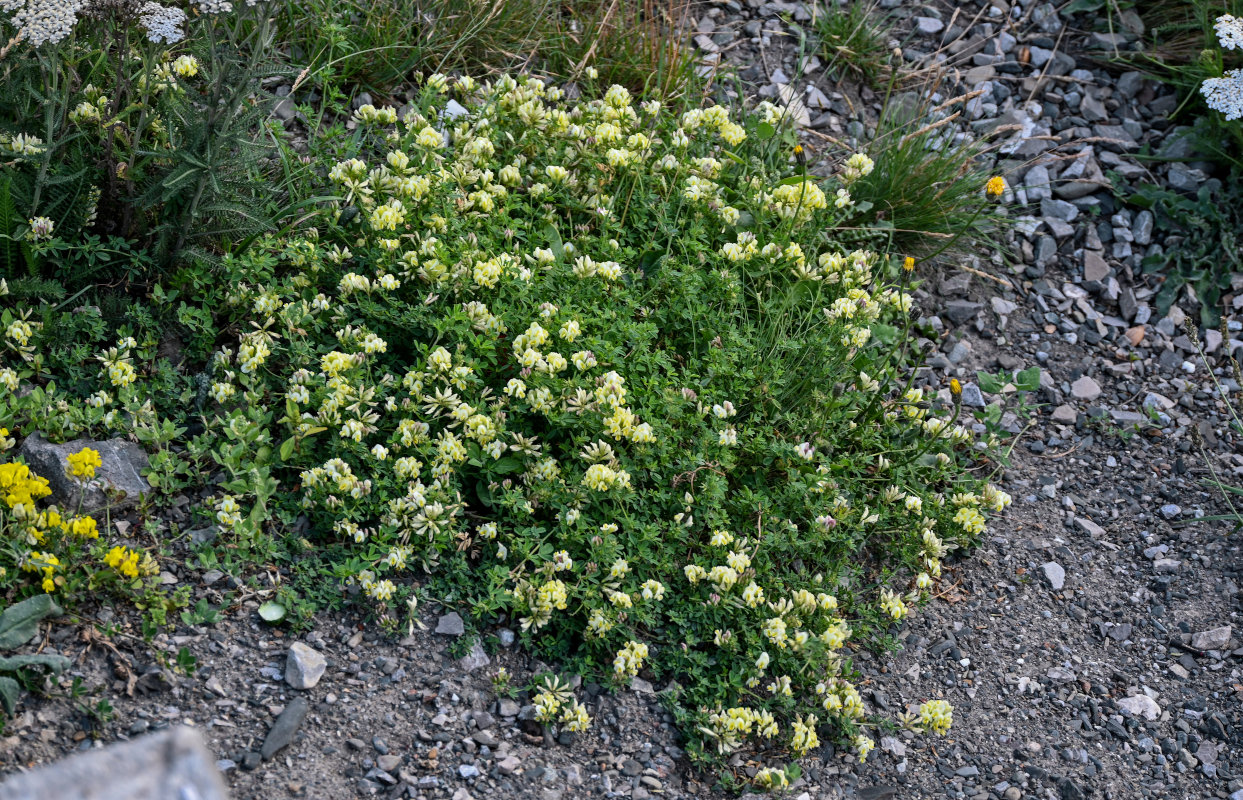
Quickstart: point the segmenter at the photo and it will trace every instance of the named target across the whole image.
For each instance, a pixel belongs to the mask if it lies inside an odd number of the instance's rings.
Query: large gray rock
[[[1117,700],[1118,708],[1131,716],[1140,717],[1150,721],[1154,721],[1160,718],[1162,711],[1159,704],[1151,698],[1142,694],[1137,695]]]
[[[1204,651],[1224,649],[1229,643],[1232,633],[1232,627],[1228,625],[1205,631],[1201,631],[1193,635],[1191,645],[1195,649]]]
[[[58,444],[50,443],[38,433],[32,433],[23,442],[17,453],[33,471],[48,480],[53,493],[51,499],[66,513],[80,512],[89,514],[107,508],[121,510],[136,506],[141,496],[153,491],[140,472],[148,467],[148,457],[138,444],[119,439],[96,442],[84,439]],[[98,450],[102,464],[96,471],[95,478],[84,484],[67,473],[67,456],[77,453],[87,447]]]
[[[167,800],[171,798],[195,798],[199,800],[228,800],[228,793],[200,734],[189,727],[177,726],[162,732],[78,754],[32,771],[12,776],[0,786],[0,800],[28,800],[32,798],[74,798],[78,800]]]

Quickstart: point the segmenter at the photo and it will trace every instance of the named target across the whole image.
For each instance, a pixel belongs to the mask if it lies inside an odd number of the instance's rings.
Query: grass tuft
[[[851,77],[857,78],[875,89],[886,82],[890,74],[889,55],[883,18],[877,17],[877,5],[869,0],[848,0],[841,4],[832,3],[815,15],[814,26],[821,41],[822,53],[827,62],[826,73],[839,82]]]

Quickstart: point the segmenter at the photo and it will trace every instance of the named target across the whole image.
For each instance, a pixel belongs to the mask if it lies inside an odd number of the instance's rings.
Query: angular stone
[[[215,764],[215,757],[207,750],[199,733],[191,728],[179,725],[164,731],[81,753],[31,771],[13,775],[0,785],[0,798],[80,798],[84,800],[167,800],[171,798],[194,798],[198,800],[228,800],[228,794]]]
[[[809,127],[811,122],[809,111],[793,86],[789,84],[778,85],[778,96],[789,112],[789,120],[801,127]]]
[[[273,724],[261,748],[261,755],[264,761],[269,760],[293,741],[295,735],[305,719],[309,710],[309,705],[306,699],[300,695],[291,699]]]
[[[1079,209],[1071,203],[1066,201],[1050,198],[1046,198],[1041,201],[1041,213],[1044,217],[1058,220],[1069,223],[1074,221],[1079,214]]]
[[[1141,694],[1117,700],[1117,705],[1122,711],[1132,716],[1141,717],[1149,721],[1154,721],[1160,718],[1162,712],[1158,703],[1146,695]]]
[[[861,800],[894,800],[897,793],[897,787],[888,785],[877,785],[858,789],[857,797]]]
[[[973,383],[962,384],[962,392],[961,396],[963,405],[968,407],[977,408],[982,408],[986,406],[986,402],[981,390],[977,384]]]
[[[1084,267],[1084,281],[1100,282],[1105,280],[1109,276],[1110,268],[1100,252],[1089,250],[1085,250],[1083,255]]]
[[[1090,519],[1085,517],[1075,517],[1075,523],[1080,529],[1094,538],[1099,538],[1105,536],[1106,532],[1102,527]]]
[[[945,304],[944,311],[945,316],[957,325],[962,325],[974,319],[982,309],[982,305],[978,303],[962,300],[954,300]]]
[[[990,302],[994,312],[1000,316],[1007,316],[1015,312],[1017,305],[1015,302],[998,297],[992,297]]]
[[[1061,683],[1073,681],[1077,679],[1077,675],[1073,672],[1063,667],[1053,667],[1047,671],[1046,676],[1049,680]]]
[[[38,433],[33,433],[25,439],[17,453],[34,472],[47,479],[53,493],[51,498],[63,511],[91,514],[109,507],[113,512],[136,506],[141,496],[151,493],[151,488],[140,472],[148,468],[148,457],[138,444],[119,439],[96,442],[83,438],[62,444],[51,444]],[[95,478],[83,483],[69,476],[67,457],[88,447],[98,451],[102,465],[96,468]]]
[[[944,28],[944,23],[940,20],[932,17],[922,16],[916,16],[915,21],[919,33],[926,35],[934,35],[941,32]]]
[[[1077,419],[1078,412],[1074,407],[1067,404],[1062,404],[1055,408],[1052,413],[1051,417],[1053,421],[1064,424],[1073,424]]]
[[[1135,244],[1146,246],[1151,243],[1155,219],[1153,213],[1148,210],[1142,210],[1136,216],[1133,223],[1132,231]]]
[[[1194,634],[1191,641],[1191,646],[1196,649],[1204,651],[1213,650],[1223,650],[1228,644],[1232,634],[1232,627],[1227,625]]]
[[[307,690],[316,686],[326,671],[327,662],[324,656],[314,649],[302,642],[296,642],[288,649],[285,671],[285,679],[291,687],[296,689]]]
[[[450,612],[440,617],[436,628],[435,633],[443,635],[454,636],[462,636],[465,632],[464,623],[460,615],[456,612]]]
[[[1054,591],[1060,591],[1064,588],[1065,582],[1065,570],[1061,565],[1055,562],[1047,562],[1040,567],[1045,580]]]
[[[481,643],[476,641],[467,655],[458,660],[458,664],[459,668],[468,673],[488,665],[491,663],[489,657],[483,648]]]
[[[1077,399],[1090,402],[1096,399],[1102,394],[1102,390],[1099,384],[1090,376],[1084,375],[1075,381],[1071,386],[1071,394]]]
[[[1099,137],[1103,140],[1099,143],[1109,149],[1127,151],[1136,149],[1140,146],[1133,136],[1128,132],[1124,126],[1096,125],[1092,129],[1094,136]]]
[[[1047,167],[1038,164],[1029,169],[1024,178],[1024,186],[1029,203],[1034,203],[1052,197],[1050,176]]]
[[[488,731],[475,731],[471,737],[476,743],[480,745],[494,748],[499,744],[499,740],[496,735]]]

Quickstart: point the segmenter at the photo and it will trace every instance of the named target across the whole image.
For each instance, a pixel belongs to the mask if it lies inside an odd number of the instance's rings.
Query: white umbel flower
[[[1214,27],[1218,37],[1220,45],[1225,49],[1231,50],[1238,49],[1243,49],[1243,19],[1227,14],[1217,17]]]
[[[1206,78],[1201,87],[1201,92],[1205,99],[1207,105],[1211,108],[1224,114],[1227,121],[1243,118],[1243,69],[1234,69],[1227,72],[1223,78]]]
[[[70,34],[84,5],[84,0],[0,0],[0,10],[13,14],[11,22],[18,30],[18,34],[36,47],[49,43],[54,44],[63,40]]]
[[[173,44],[181,41],[184,37],[184,32],[182,28],[186,19],[186,13],[180,8],[164,6],[156,2],[146,2],[140,10],[138,16],[138,23],[147,30],[149,42],[158,43]]]

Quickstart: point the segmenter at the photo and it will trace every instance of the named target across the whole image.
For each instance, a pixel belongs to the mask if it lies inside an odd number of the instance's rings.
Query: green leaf
[[[16,681],[8,677],[0,677],[0,704],[2,704],[6,712],[10,715],[14,714],[16,710],[17,701],[20,694],[20,686]]]
[[[276,624],[280,622],[285,618],[287,611],[283,605],[273,601],[268,601],[260,606],[258,612],[262,619],[270,624]]]
[[[0,657],[0,671],[11,672],[34,666],[45,667],[55,674],[59,674],[69,667],[72,662],[66,656],[47,654],[36,654],[32,655],[22,655],[7,657]]]
[[[279,451],[280,457],[282,461],[288,461],[293,454],[295,443],[295,437],[291,437],[282,442]]]
[[[1041,369],[1037,366],[1033,366],[1016,373],[1014,382],[1017,389],[1021,391],[1035,391],[1039,389],[1040,385]]]
[[[1002,375],[995,375],[982,371],[977,371],[977,378],[981,391],[988,393],[996,393],[1000,392],[1006,381],[1006,376]]]
[[[900,331],[897,327],[891,325],[880,323],[874,323],[871,327],[872,337],[878,342],[888,347],[894,346],[898,339]]]
[[[760,140],[765,141],[772,138],[776,132],[776,127],[769,123],[761,121],[757,127],[757,136]]]
[[[49,594],[35,596],[8,607],[0,616],[0,650],[11,649],[18,647],[31,639],[36,632],[40,621],[47,617],[60,615],[64,612]]]
[[[1098,11],[1103,8],[1105,4],[1105,0],[1073,0],[1060,11],[1064,15],[1086,12],[1093,12]]]
[[[564,261],[564,248],[562,240],[556,227],[550,223],[544,226],[544,234],[549,243],[549,247],[553,252],[558,261]]]
[[[522,464],[519,459],[511,457],[508,457],[497,460],[492,466],[490,471],[495,474],[503,475],[517,472],[522,468]]]

